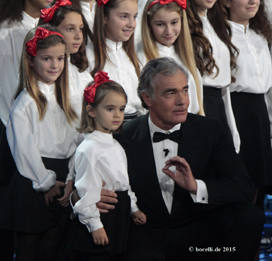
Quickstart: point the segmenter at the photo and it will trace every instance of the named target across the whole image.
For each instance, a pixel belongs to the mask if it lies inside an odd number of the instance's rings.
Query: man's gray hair
[[[188,82],[188,74],[184,68],[175,61],[173,59],[164,57],[163,58],[159,58],[151,60],[145,65],[140,74],[138,89],[137,88],[138,95],[142,102],[143,107],[147,109],[148,109],[148,107],[144,102],[142,98],[142,92],[146,93],[149,97],[153,99],[154,97],[155,91],[155,87],[153,82],[154,78],[157,74],[161,74],[165,76],[171,76],[173,75],[179,70],[184,74]]]

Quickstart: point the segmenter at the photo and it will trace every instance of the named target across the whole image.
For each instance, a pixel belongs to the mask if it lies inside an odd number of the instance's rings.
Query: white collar
[[[245,34],[248,33],[249,27],[249,23],[246,27],[246,31],[245,28],[245,26],[241,24],[228,20],[228,22],[232,25],[232,29],[234,32],[243,33]]]
[[[161,129],[155,125],[152,121],[150,117],[150,114],[148,117],[148,123],[151,136],[152,138],[155,132],[167,133],[171,133],[175,131],[180,129],[181,124],[180,123],[176,125],[172,128],[171,129],[166,131],[166,130]]]
[[[23,14],[23,18],[22,23],[27,24],[25,25],[30,26],[34,25],[37,26],[39,21],[39,18],[34,18],[29,15],[25,12],[23,10],[22,16]]]
[[[171,56],[175,55],[175,49],[174,45],[173,45],[169,47],[168,47],[157,42],[156,41],[156,45],[158,49],[158,51],[162,54],[164,55],[159,55],[163,57],[166,56]]]
[[[113,50],[114,50],[118,51],[122,48],[123,44],[122,42],[115,42],[107,38],[106,39],[106,43],[107,47]]]
[[[38,84],[39,88],[45,95],[48,94],[52,95],[53,93],[55,96],[55,83],[54,83],[50,85],[47,84],[40,81],[38,81]]]
[[[96,130],[91,133],[87,133],[84,135],[85,139],[89,139],[104,143],[113,144],[114,142],[114,140],[111,132],[109,135],[108,133],[104,133],[100,131],[98,131]]]

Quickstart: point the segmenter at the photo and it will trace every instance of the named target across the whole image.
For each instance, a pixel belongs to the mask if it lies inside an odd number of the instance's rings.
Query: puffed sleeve
[[[32,120],[37,117],[37,110],[36,106],[30,106],[25,110],[13,109],[10,115],[10,118],[6,127],[7,139],[14,159],[18,170],[21,175],[31,180],[33,185],[34,190],[38,192],[44,192],[48,191],[51,187],[55,185],[56,179],[56,175],[54,171],[48,170],[45,167],[42,161],[42,159],[34,140],[35,140],[33,130]]]
[[[76,180],[75,184],[80,200],[76,202],[73,208],[74,213],[78,213],[78,217],[81,223],[87,226],[89,233],[103,227],[100,217],[99,211],[96,206],[96,203],[100,201],[100,195],[102,187],[102,179],[98,172],[96,167],[96,163],[91,158],[90,154],[83,151],[77,151],[76,153],[75,160]]]

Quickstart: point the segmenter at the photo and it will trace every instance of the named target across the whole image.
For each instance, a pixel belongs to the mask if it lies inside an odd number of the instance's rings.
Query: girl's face
[[[259,8],[260,2],[260,0],[226,0],[226,5],[229,9],[230,13],[230,20],[237,23],[244,25],[246,25],[249,23],[249,19],[253,18],[256,14]]]
[[[104,24],[105,22],[106,36],[107,38],[115,42],[124,42],[129,40],[131,36],[134,32],[136,25],[136,19],[138,12],[138,5],[136,1],[130,0],[127,0],[120,2],[118,8],[114,9],[111,10],[108,17],[105,17]]]
[[[151,30],[157,42],[168,47],[172,46],[178,37],[180,33],[181,29],[181,18],[179,14],[175,11],[169,11],[164,8],[162,8],[155,13],[151,21],[150,22],[150,26],[149,30]]]
[[[207,10],[213,7],[214,5],[217,0],[194,0],[196,5],[197,10],[200,16],[205,16]]]
[[[36,56],[33,58],[29,58],[30,65],[32,68],[38,80],[49,85],[53,84],[61,74],[63,70],[64,66],[65,52],[65,45],[61,43],[56,44],[58,45],[52,46],[46,49],[42,49],[38,50]]]
[[[66,41],[67,45],[67,52],[68,54],[72,54],[77,53],[83,41],[83,32],[82,32],[84,27],[83,22],[81,15],[75,12],[70,12],[65,15],[65,17],[57,28],[58,28],[61,33],[64,37]]]
[[[111,131],[117,130],[121,125],[123,121],[124,117],[124,111],[126,104],[126,100],[124,96],[119,93],[112,91],[111,90],[104,98],[96,108],[91,108],[90,104],[87,107],[88,114],[95,120],[95,125],[94,129],[105,133],[111,133]]]

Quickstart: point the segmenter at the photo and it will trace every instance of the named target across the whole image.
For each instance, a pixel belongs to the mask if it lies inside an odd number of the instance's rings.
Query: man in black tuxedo
[[[234,148],[233,144],[221,123],[215,120],[187,112],[189,102],[187,81],[188,77],[186,71],[172,60],[167,58],[161,58],[150,61],[141,72],[138,93],[144,106],[149,110],[148,114],[124,124],[122,134],[117,138],[125,150],[127,155],[130,184],[138,199],[138,207],[147,215],[147,223],[142,226],[131,225],[127,249],[124,260],[146,261],[161,260],[220,260],[254,260],[259,246],[264,219],[263,213],[252,203],[255,191],[254,186]],[[101,200],[108,201],[108,197]]]

